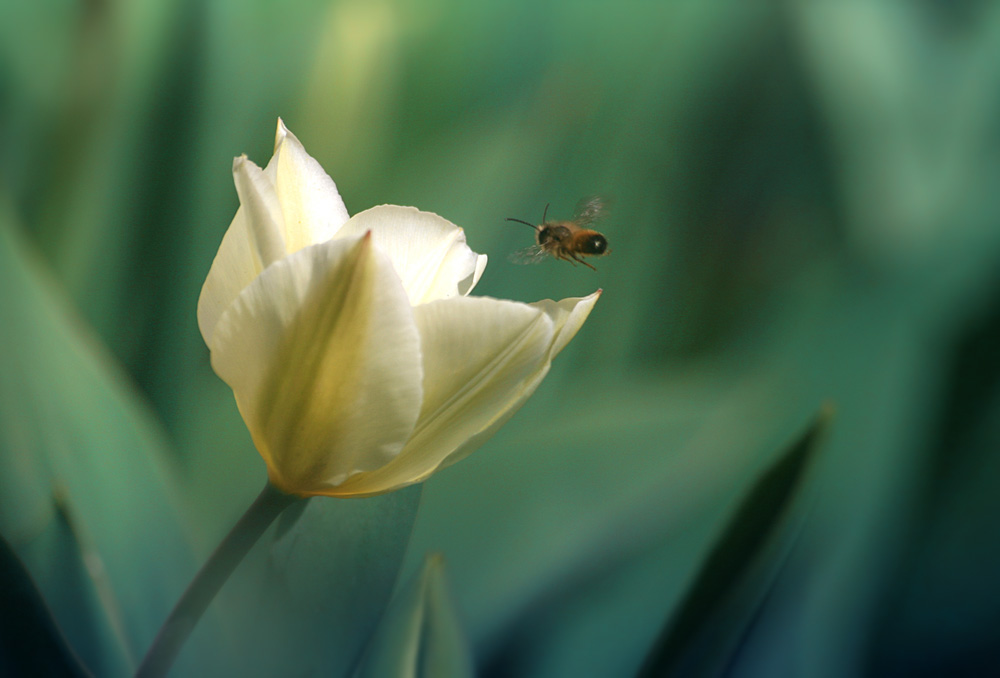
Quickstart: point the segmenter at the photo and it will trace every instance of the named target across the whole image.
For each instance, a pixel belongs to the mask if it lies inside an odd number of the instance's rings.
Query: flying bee
[[[546,221],[548,206],[544,209],[542,223],[537,225],[515,218],[505,219],[527,225],[535,230],[536,245],[512,254],[511,259],[517,263],[537,263],[549,256],[568,261],[581,263],[596,271],[596,267],[580,258],[586,256],[602,256],[609,253],[607,240],[604,235],[589,227],[607,215],[608,209],[607,203],[599,197],[588,197],[579,202],[572,218],[565,221]]]

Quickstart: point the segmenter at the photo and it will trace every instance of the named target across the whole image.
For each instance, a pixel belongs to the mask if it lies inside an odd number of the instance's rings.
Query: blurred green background
[[[739,676],[968,675],[1000,674],[1000,494],[1000,5],[983,2],[898,1],[642,2],[371,0],[275,2],[240,0],[2,0],[0,24],[0,530],[25,562],[77,651],[105,676],[127,672],[190,575],[258,491],[265,475],[227,387],[212,373],[194,314],[200,287],[238,203],[229,168],[235,154],[266,163],[279,115],[336,182],[351,214],[382,202],[418,206],[465,227],[470,247],[491,257],[477,294],[530,301],[605,291],[594,313],[529,404],[480,453],[396,498],[360,499],[334,522],[332,559],[367,549],[384,571],[342,585],[378,592],[351,602],[373,628],[394,583],[416,574],[427,553],[442,552],[455,612],[472,664],[487,676],[629,675],[639,668],[749,487],[826,401],[837,409],[828,438],[805,477],[802,527],[774,568],[725,670]],[[581,195],[612,197],[613,216],[601,226],[614,251],[591,270],[554,261],[518,267],[506,255],[531,243],[531,233],[503,218],[567,217]]]

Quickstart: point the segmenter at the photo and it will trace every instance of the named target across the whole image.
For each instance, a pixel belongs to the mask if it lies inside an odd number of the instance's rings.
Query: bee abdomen
[[[594,231],[589,231],[586,236],[580,239],[580,250],[583,254],[592,255],[601,255],[606,252],[608,244],[607,239],[601,234]]]

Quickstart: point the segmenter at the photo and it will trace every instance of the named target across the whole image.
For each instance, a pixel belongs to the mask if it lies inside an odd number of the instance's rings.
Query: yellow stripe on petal
[[[276,486],[296,494],[325,494],[352,475],[379,468],[394,458],[413,429],[422,399],[422,371],[418,333],[406,295],[388,259],[374,249],[368,236],[357,239],[340,239],[305,248],[268,268],[237,300],[219,322],[212,359],[216,372],[233,388],[240,409]]]

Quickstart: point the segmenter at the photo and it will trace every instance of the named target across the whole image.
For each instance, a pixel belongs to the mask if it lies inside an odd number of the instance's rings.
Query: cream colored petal
[[[398,457],[386,466],[372,473],[355,476],[337,490],[339,494],[375,494],[423,480],[440,467],[453,463],[476,449],[525,402],[547,373],[551,358],[580,327],[597,298],[598,294],[582,299],[574,299],[530,305],[485,298],[468,297],[437,301],[415,309],[424,355],[424,404],[412,437]]]
[[[274,182],[255,164],[244,156],[234,158],[233,171],[235,184],[241,207],[245,210],[247,226],[253,253],[261,270],[288,254],[283,234],[284,230],[281,205],[276,192]]]
[[[544,367],[521,385],[519,399],[509,406],[505,413],[492,421],[489,425],[467,440],[446,458],[441,466],[446,467],[460,461],[480,447],[485,442],[518,410],[536,389],[548,372],[551,362],[577,333],[590,314],[603,291],[599,291],[582,298],[568,298],[560,301],[544,300],[530,305],[543,311],[553,322],[553,339],[549,346]]]
[[[391,463],[371,473],[359,474],[337,489],[337,494],[362,496],[384,492],[427,479],[434,471],[460,461],[480,447],[523,405],[548,373],[552,358],[562,350],[582,326],[600,295],[600,291],[583,298],[570,298],[557,302],[547,300],[529,305],[486,298],[465,298],[435,302],[415,309],[424,351],[424,404],[411,440]]]
[[[603,291],[599,289],[593,294],[580,298],[567,298],[558,302],[548,299],[530,304],[544,312],[552,319],[556,329],[555,336],[549,351],[549,359],[554,358],[569,342],[576,334],[589,316],[593,308]]]
[[[270,174],[273,174],[274,161],[263,171],[243,155],[234,159],[233,168],[234,179],[241,204],[223,239],[205,282],[198,303],[198,325],[206,344],[211,348],[214,329],[220,317],[239,294],[268,264],[284,256],[286,252],[282,234],[281,212]]]
[[[244,290],[218,322],[212,354],[213,369],[233,388],[237,403],[257,447],[267,463],[271,481],[284,490],[301,494],[323,493],[355,473],[377,469],[391,460],[399,451],[413,429],[422,401],[420,342],[411,307],[388,258],[374,248],[369,237],[330,240],[301,250],[270,266]]]
[[[393,262],[413,305],[454,297],[467,292],[478,279],[486,262],[480,258],[467,246],[464,231],[440,216],[408,207],[381,205],[357,214],[349,220],[338,234],[346,237],[370,231],[377,247],[388,255]],[[464,282],[466,286],[464,292],[460,287]]]
[[[492,421],[490,425],[467,440],[443,461],[441,467],[447,467],[462,460],[481,446],[520,408],[537,388],[548,372],[552,360],[568,343],[574,337],[588,317],[602,292],[598,291],[584,298],[568,298],[560,301],[544,300],[530,305],[542,310],[552,319],[554,327],[554,335],[548,351],[548,357],[544,369],[537,373],[522,386],[520,399],[515,403],[500,417]]]
[[[284,235],[288,252],[294,252],[304,247],[330,239],[349,218],[346,208],[335,184],[316,160],[309,155],[296,137],[285,126],[279,118],[275,152],[275,187],[283,215]]]
[[[477,255],[474,272],[468,278],[459,283],[458,289],[460,294],[464,296],[469,294],[478,283],[486,267],[488,259],[486,254]]]

